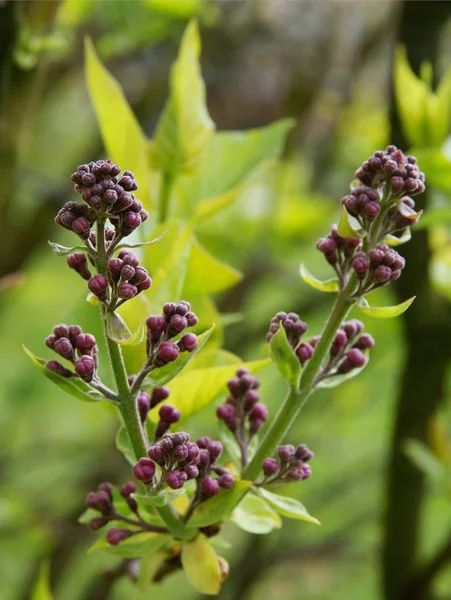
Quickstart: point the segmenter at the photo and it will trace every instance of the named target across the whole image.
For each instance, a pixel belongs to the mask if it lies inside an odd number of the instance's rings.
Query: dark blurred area
[[[197,234],[209,251],[245,273],[241,283],[214,298],[221,313],[241,312],[245,321],[225,326],[223,347],[247,359],[259,358],[269,318],[278,310],[296,310],[316,334],[329,310],[330,300],[303,286],[298,275],[301,260],[328,276],[314,243],[339,216],[339,199],[347,190],[357,166],[373,152],[390,142],[409,150],[394,101],[392,74],[396,44],[404,44],[412,69],[418,74],[422,60],[431,61],[436,83],[451,64],[451,2],[392,0],[108,0],[5,0],[0,3],[0,319],[1,326],[0,431],[0,600],[29,599],[41,560],[51,556],[51,578],[56,600],[199,598],[179,574],[142,594],[124,578],[99,596],[97,581],[116,564],[114,558],[100,553],[85,554],[93,535],[77,523],[86,491],[100,480],[120,481],[128,466],[113,446],[116,423],[111,413],[65,396],[33,371],[21,349],[22,342],[38,351],[56,321],[82,322],[87,331],[100,332],[97,314],[65,264],[48,250],[47,239],[66,242],[52,220],[63,203],[74,198],[69,176],[78,164],[106,156],[85,84],[83,38],[90,35],[103,62],[116,77],[146,134],[151,137],[167,95],[169,71],[188,20],[198,18],[202,41],[202,66],[209,112],[219,130],[241,130],[265,125],[287,116],[296,118],[281,163],[255,173],[225,212],[204,222]],[[269,536],[251,536],[231,526],[227,532],[236,549],[227,556],[232,569],[221,596],[225,600],[254,600],[264,594],[267,600],[451,600],[451,530],[449,486],[418,468],[405,451],[406,440],[415,439],[430,447],[451,473],[451,420],[449,414],[449,365],[451,357],[451,266],[449,224],[421,229],[402,250],[408,265],[394,292],[380,292],[377,303],[393,303],[417,295],[416,301],[402,319],[365,321],[377,344],[369,369],[341,387],[315,393],[291,434],[315,449],[314,477],[295,494],[322,523],[321,529],[295,521]],[[451,186],[430,185],[421,208],[450,207]],[[262,394],[273,411],[282,398],[273,373],[265,374]],[[213,410],[202,410],[187,426],[197,429],[200,421],[214,432]]]

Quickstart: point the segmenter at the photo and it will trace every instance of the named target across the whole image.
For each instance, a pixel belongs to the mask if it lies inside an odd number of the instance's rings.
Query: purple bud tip
[[[313,355],[314,350],[313,348],[310,344],[306,342],[302,342],[296,349],[295,353],[301,363],[302,364],[303,364],[310,359]]]
[[[159,413],[160,419],[161,419],[171,424],[179,421],[181,417],[181,414],[179,410],[168,404],[166,404],[160,407]]]
[[[103,275],[97,274],[92,277],[88,282],[88,288],[95,296],[100,297],[104,297],[108,289],[108,280]]]
[[[96,345],[96,340],[94,336],[90,334],[78,334],[75,339],[75,347],[81,352],[85,351],[89,351],[93,350]]]
[[[146,320],[146,324],[148,329],[152,332],[159,333],[163,331],[166,327],[166,321],[163,316],[159,315],[150,315]]]
[[[186,333],[188,334],[183,335],[179,343],[181,351],[182,350],[184,350],[190,352],[194,351],[197,346],[197,337],[195,334],[191,333]]]
[[[97,531],[103,527],[108,523],[108,519],[103,517],[97,517],[99,518],[93,518],[89,523],[90,530]]]
[[[112,528],[107,532],[106,536],[107,542],[111,545],[115,546],[132,535],[131,531],[126,529],[122,529]]]
[[[173,331],[177,333],[179,333],[183,331],[188,325],[187,319],[185,317],[178,314],[175,314],[170,320],[170,326]]]
[[[375,341],[373,337],[369,334],[365,333],[366,334],[362,334],[354,346],[354,348],[357,348],[361,350],[374,348],[375,342]]]
[[[295,455],[295,456],[298,460],[302,460],[304,462],[308,462],[314,458],[314,453],[308,448],[306,444],[301,444],[301,446],[300,444],[296,450]]]
[[[46,365],[47,368],[52,371],[63,377],[64,377],[68,378],[73,376],[73,374],[70,370],[66,368],[61,364],[58,362],[53,360],[47,362]]]
[[[290,444],[286,444],[288,445],[283,445],[279,446],[277,450],[277,454],[279,458],[282,462],[287,462],[292,459],[295,455],[295,447]]]
[[[192,464],[185,466],[184,470],[186,474],[188,479],[196,479],[199,475],[199,470],[197,466],[193,464]]]
[[[66,337],[61,337],[55,341],[54,346],[54,351],[64,358],[68,358],[72,357],[73,353],[73,348],[71,342]]]
[[[219,458],[223,451],[223,446],[221,442],[217,441],[211,441],[209,444],[207,449],[209,453],[211,462],[214,462]]]
[[[250,414],[249,417],[251,421],[257,420],[262,422],[266,421],[266,420],[268,416],[268,410],[265,404],[260,403],[256,405],[255,405]]]
[[[165,362],[171,362],[175,361],[178,357],[179,353],[179,349],[177,345],[171,342],[167,341],[161,344],[159,348],[158,353],[159,358]]]
[[[75,362],[75,371],[81,378],[85,379],[89,379],[93,376],[95,369],[95,362],[93,358],[89,356],[83,356]]]
[[[135,465],[133,468],[134,474],[137,479],[145,483],[150,483],[154,477],[155,471],[155,463],[151,460],[147,458],[141,458]]]
[[[181,489],[188,478],[187,473],[183,471],[174,471],[166,474],[166,482],[168,486],[172,489]]]
[[[231,474],[227,473],[229,474],[224,474],[219,477],[217,481],[218,481],[219,486],[224,489],[229,489],[233,487],[234,483],[234,478]]]
[[[120,493],[122,497],[126,498],[132,494],[136,492],[136,486],[134,482],[130,481],[126,483],[120,488]]]
[[[347,358],[355,368],[360,368],[364,366],[366,362],[366,358],[359,349],[355,348],[351,348],[347,353]]]
[[[202,493],[205,498],[210,498],[218,494],[220,488],[219,484],[217,480],[210,477],[205,477],[201,484],[201,489]]]
[[[156,462],[158,465],[162,461],[164,461],[165,453],[165,451],[163,447],[160,443],[156,443],[158,444],[155,444],[149,448],[148,453],[149,458]]]
[[[137,287],[132,284],[124,281],[120,283],[118,290],[119,297],[123,299],[127,300],[131,299],[137,295],[138,291]]]
[[[265,476],[269,476],[273,475],[277,473],[279,469],[279,465],[277,461],[275,459],[271,458],[267,458],[263,460],[262,465],[263,472]]]

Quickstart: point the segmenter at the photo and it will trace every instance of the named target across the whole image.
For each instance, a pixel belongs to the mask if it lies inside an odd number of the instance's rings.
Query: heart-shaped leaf
[[[171,536],[164,534],[149,532],[143,532],[126,539],[116,546],[109,545],[103,533],[97,540],[88,550],[89,553],[100,550],[107,553],[126,558],[138,558],[144,555],[158,550],[163,547],[166,543],[171,542]]]
[[[345,238],[359,238],[360,234],[353,227],[350,222],[350,216],[345,207],[346,206],[342,206],[341,216],[338,225],[338,231],[339,235]]]
[[[193,513],[188,522],[189,525],[195,527],[205,527],[213,524],[225,518],[234,508],[253,483],[249,481],[237,480],[231,489],[221,489],[217,495],[210,499],[200,504]]]
[[[106,317],[107,329],[108,337],[119,344],[127,346],[136,346],[140,344],[144,337],[144,324],[142,323],[135,333],[131,333],[125,322],[119,314],[115,312],[107,312]]]
[[[267,534],[274,530],[282,527],[282,520],[279,516],[264,499],[249,492],[240,502],[233,512],[232,519],[241,529],[250,533],[257,534]]]
[[[207,537],[203,534],[199,534],[195,539],[183,545],[181,557],[182,565],[186,576],[191,585],[201,594],[216,595],[220,593],[222,578],[218,558]]]
[[[269,345],[271,357],[276,366],[283,378],[287,380],[290,386],[294,387],[298,386],[302,369],[301,364],[294,351],[288,341],[285,329],[280,321],[279,329],[271,339]]]

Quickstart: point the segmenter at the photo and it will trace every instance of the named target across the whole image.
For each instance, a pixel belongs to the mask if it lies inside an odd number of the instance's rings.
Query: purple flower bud
[[[144,422],[150,409],[151,405],[151,400],[149,395],[145,391],[141,391],[137,397],[137,405],[140,416],[142,422]]]
[[[313,348],[310,344],[306,342],[302,342],[296,349],[295,353],[301,363],[302,364],[303,364],[310,359],[313,355],[314,350]]]
[[[238,377],[234,377],[229,380],[228,379],[227,385],[233,397],[237,399],[241,397],[241,393],[240,378]]]
[[[380,265],[384,257],[384,253],[382,250],[378,249],[372,249],[369,254],[371,267],[376,268]]]
[[[188,479],[196,479],[199,475],[199,470],[197,466],[193,464],[192,464],[185,466],[184,470],[186,474]]]
[[[321,238],[317,243],[317,249],[324,254],[331,254],[335,252],[337,248],[337,246],[336,242],[332,239],[328,238]]]
[[[132,531],[125,529],[112,528],[107,532],[106,536],[107,542],[111,545],[115,546],[132,535]]]
[[[175,313],[177,304],[170,302],[168,303],[166,303],[163,307],[163,312],[169,320]]]
[[[47,362],[46,365],[47,368],[52,371],[63,377],[64,377],[68,378],[73,376],[74,375],[70,370],[66,368],[61,364],[56,361],[52,360]]]
[[[124,215],[121,227],[121,233],[124,235],[128,235],[140,226],[141,222],[141,218],[140,214],[132,211],[129,211]]]
[[[230,418],[232,418],[236,417],[236,412],[235,407],[229,404],[225,404],[218,407],[216,411],[216,416],[217,414],[218,419],[226,421]]]
[[[390,267],[384,265],[380,265],[375,271],[375,279],[379,282],[385,282],[391,279],[392,272],[390,268]]]
[[[136,492],[136,486],[134,482],[130,481],[128,481],[128,482],[121,486],[120,491],[121,496],[125,498]]]
[[[190,327],[194,327],[198,322],[198,317],[192,312],[190,311],[186,313],[185,317],[188,323],[189,328]]]
[[[210,477],[205,477],[201,484],[201,488],[202,494],[205,498],[209,498],[213,497],[218,494],[220,488],[219,484],[217,480]]]
[[[251,410],[253,406],[255,406],[259,401],[260,397],[257,391],[253,389],[252,389],[245,392],[243,398],[243,405],[245,410]]]
[[[179,410],[168,404],[166,404],[160,407],[159,414],[160,418],[165,421],[171,424],[176,422],[180,420],[181,415]]]
[[[135,275],[135,269],[130,265],[124,264],[124,265],[121,270],[120,275],[121,279],[125,280],[129,280],[133,278]]]
[[[268,410],[265,404],[260,403],[256,405],[255,405],[250,414],[249,417],[250,420],[259,420],[263,422],[267,419],[268,415]]]
[[[148,275],[145,279],[135,284],[138,290],[138,293],[142,291],[144,291],[148,289],[152,286],[152,280]]]
[[[183,471],[174,471],[166,474],[166,482],[168,486],[172,489],[176,490],[177,489],[181,489],[188,478],[187,473]]]
[[[100,491],[88,493],[85,500],[85,504],[87,508],[89,508],[100,511],[102,513],[107,513],[111,510],[112,506],[111,498],[106,491],[100,490]]]
[[[224,474],[217,479],[218,483],[221,488],[228,489],[232,488],[234,484],[234,477],[230,474]]]
[[[265,476],[270,476],[276,474],[279,469],[279,465],[278,463],[275,459],[271,458],[267,458],[263,460],[262,466],[263,472]]]
[[[352,264],[358,278],[362,280],[365,276],[369,268],[369,262],[364,254],[365,253],[358,253],[355,257]]]
[[[75,339],[75,348],[81,352],[89,352],[95,348],[96,344],[96,340],[94,336],[90,334],[79,334]]]
[[[192,462],[196,463],[199,457],[199,453],[200,453],[199,447],[195,443],[191,442],[186,442],[186,446],[188,450],[188,454],[187,459],[191,462]]]
[[[113,487],[111,483],[107,482],[103,482],[98,485],[98,491],[101,491],[106,492],[112,503],[113,499]]]
[[[89,356],[83,356],[75,362],[75,370],[77,374],[83,379],[88,382],[92,380],[94,374],[95,368],[95,362],[93,358]]]
[[[155,444],[149,448],[148,453],[149,458],[156,462],[158,464],[164,463],[165,451],[161,443],[157,443]]]
[[[279,458],[282,462],[287,462],[291,460],[294,456],[295,454],[295,447],[290,444],[286,444],[288,445],[283,445],[279,446],[277,450],[277,454]]]
[[[153,408],[161,402],[165,400],[169,397],[170,393],[169,389],[165,387],[158,387],[160,388],[155,388],[153,389],[151,398],[150,403],[150,407]]]
[[[151,482],[155,474],[155,463],[151,460],[147,458],[140,458],[138,462],[134,465],[133,469],[135,477],[139,480],[147,484]]]
[[[171,332],[174,335],[184,330],[188,325],[186,318],[178,314],[175,314],[170,320],[170,326]]]
[[[351,348],[347,353],[347,358],[355,368],[360,368],[364,366],[366,362],[366,358],[359,349],[355,348]]]
[[[178,357],[179,353],[179,349],[177,345],[169,341],[161,343],[158,350],[158,357],[165,363],[171,362],[175,361]]]
[[[86,280],[89,280],[91,276],[91,273],[87,264],[87,258],[83,252],[76,252],[76,253],[69,255],[66,260],[69,267],[74,270],[79,274]]]
[[[151,315],[146,319],[146,323],[147,327],[150,331],[154,333],[159,334],[165,330],[166,326],[166,322],[164,318],[160,315]]]
[[[92,277],[88,282],[88,287],[91,292],[96,296],[102,300],[106,299],[107,295],[108,287],[108,280],[102,274],[97,274]]]
[[[62,337],[55,341],[53,350],[63,357],[69,359],[73,357],[73,348],[68,338]]]
[[[304,464],[301,468],[303,472],[303,479],[307,479],[311,476],[312,472],[310,465]]]
[[[202,467],[205,467],[209,465],[210,461],[210,454],[208,450],[206,449],[200,449],[199,454],[199,460],[198,464]]]
[[[91,530],[96,531],[97,531],[106,525],[109,521],[109,519],[104,517],[97,517],[99,518],[94,518],[89,521],[89,526]]]
[[[45,343],[47,347],[53,350],[55,341],[57,339],[55,335],[51,335],[46,338]]]
[[[314,457],[314,453],[308,448],[306,444],[302,444],[297,447],[297,448],[295,452],[295,456],[298,460],[302,460],[303,462],[307,462],[313,459]]]
[[[122,260],[124,264],[126,264],[135,268],[139,266],[139,260],[137,256],[131,251],[127,249],[124,249],[119,253],[118,258]]]
[[[132,298],[137,295],[138,291],[137,287],[128,282],[124,281],[122,281],[119,285],[118,291],[119,297],[128,300]]]
[[[182,300],[176,306],[175,310],[176,314],[183,316],[184,316],[191,310],[191,306],[189,302]]]
[[[181,461],[185,460],[188,456],[188,449],[186,445],[179,445],[174,448],[173,456],[177,461]]]
[[[64,324],[60,324],[56,326],[55,325],[53,332],[56,337],[56,338],[69,337],[70,335],[69,328]]]
[[[191,333],[186,333],[188,334],[183,335],[181,339],[178,344],[180,349],[180,351],[186,351],[190,352],[194,351],[197,346],[197,337],[195,334]]]
[[[219,458],[223,451],[223,446],[221,442],[217,441],[213,441],[209,444],[208,451],[210,455],[211,462],[214,462]]]
[[[379,213],[381,208],[379,204],[376,202],[368,202],[364,207],[363,211],[367,217],[369,221],[370,221],[374,220]]]
[[[84,217],[78,217],[72,222],[71,227],[73,231],[83,239],[87,239],[89,236],[90,228],[91,226],[89,220]]]
[[[374,348],[375,342],[375,341],[373,337],[369,334],[362,334],[358,340],[354,345],[354,348],[357,348],[361,350]]]

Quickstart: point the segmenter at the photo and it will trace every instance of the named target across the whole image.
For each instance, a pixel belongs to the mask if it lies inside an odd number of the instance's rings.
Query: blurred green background
[[[434,87],[449,68],[451,44],[451,2],[267,0],[6,1],[0,2],[0,276],[1,369],[0,392],[0,600],[29,599],[42,560],[50,556],[51,584],[56,600],[199,598],[179,574],[141,594],[127,579],[120,580],[106,595],[95,595],[102,572],[115,566],[117,558],[86,551],[94,536],[77,522],[86,492],[101,480],[124,481],[129,468],[114,447],[116,417],[98,406],[79,403],[39,376],[22,352],[22,343],[44,356],[43,341],[57,322],[78,323],[101,338],[97,309],[85,301],[86,292],[80,281],[47,246],[46,239],[68,242],[52,221],[59,207],[75,197],[68,177],[78,164],[106,156],[84,78],[83,37],[91,36],[101,60],[119,81],[146,135],[151,136],[167,95],[169,70],[188,19],[198,18],[202,40],[202,66],[209,111],[219,130],[239,130],[262,126],[284,117],[296,118],[281,161],[255,170],[226,210],[204,221],[197,234],[209,251],[245,274],[238,284],[215,298],[221,313],[242,313],[242,321],[224,326],[224,348],[252,361],[260,357],[268,321],[279,310],[296,310],[317,334],[332,303],[330,298],[306,287],[298,275],[301,261],[319,276],[331,276],[314,243],[339,216],[339,202],[361,161],[389,142],[416,149],[430,189],[421,202],[431,211],[413,241],[400,249],[409,263],[396,289],[374,295],[374,304],[395,303],[416,294],[418,298],[404,318],[384,321],[366,319],[366,326],[377,342],[368,370],[339,388],[314,394],[288,440],[307,443],[316,453],[311,480],[283,491],[299,498],[322,523],[321,528],[295,521],[269,536],[250,536],[230,524],[225,537],[235,541],[233,552],[225,551],[232,570],[220,596],[227,600],[279,600],[449,600],[451,596],[450,498],[451,422],[449,415],[449,361],[451,357],[450,153],[448,141],[451,95],[446,95],[438,113],[446,119],[444,136],[417,139],[407,124],[431,114],[424,102],[419,108],[417,91],[401,80],[395,93],[392,75],[397,43],[404,44],[411,67],[418,74],[422,60],[431,61]],[[273,369],[262,371],[262,395],[273,413],[285,393]],[[204,431],[217,435],[212,406],[192,418],[185,427],[194,434]],[[418,440],[407,452],[406,440]]]

